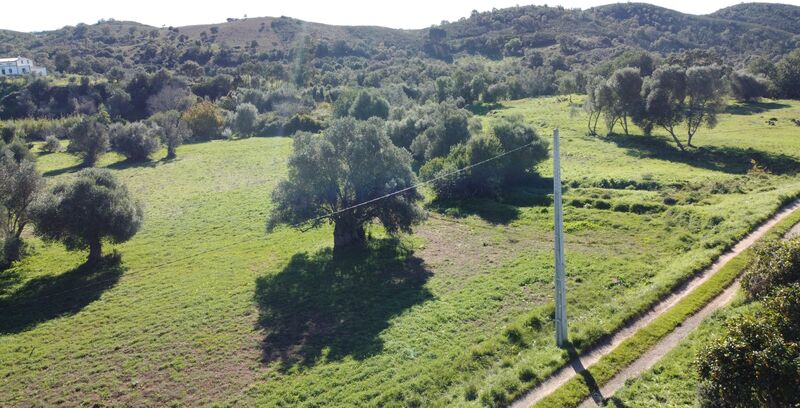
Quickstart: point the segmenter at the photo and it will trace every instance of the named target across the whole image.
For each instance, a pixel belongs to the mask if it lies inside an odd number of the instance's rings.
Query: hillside
[[[585,10],[540,6],[515,7],[474,14],[457,21],[422,30],[401,30],[378,27],[334,26],[303,21],[287,17],[232,19],[225,23],[182,27],[156,28],[136,23],[110,20],[45,32],[25,34],[5,31],[1,33],[0,55],[27,54],[51,69],[56,51],[67,51],[73,57],[85,60],[79,70],[83,73],[104,73],[112,67],[156,69],[160,67],[172,68],[188,60],[220,67],[233,67],[252,60],[289,61],[302,49],[317,57],[359,56],[381,59],[419,56],[450,60],[462,55],[479,55],[494,59],[503,57],[538,54],[546,59],[568,59],[559,63],[565,70],[594,65],[633,47],[664,54],[696,49],[709,50],[728,62],[740,63],[752,55],[779,56],[798,46],[797,7],[771,4],[745,4],[721,10],[709,16],[694,16],[646,4],[628,3],[603,6]]]
[[[791,5],[770,3],[744,3],[721,9],[710,15],[713,17],[750,23],[761,25],[767,25],[771,27],[796,34],[800,34],[800,7]]]

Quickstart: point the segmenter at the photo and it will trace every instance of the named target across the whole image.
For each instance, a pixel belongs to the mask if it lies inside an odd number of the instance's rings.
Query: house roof
[[[0,58],[0,63],[5,62],[14,62],[20,59],[22,57],[12,57],[10,58]]]

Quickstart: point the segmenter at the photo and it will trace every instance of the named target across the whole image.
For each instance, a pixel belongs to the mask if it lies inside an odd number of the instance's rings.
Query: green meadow
[[[540,179],[496,199],[445,203],[428,199],[429,217],[410,235],[392,238],[376,227],[368,248],[333,254],[330,226],[304,232],[287,228],[265,233],[271,191],[284,176],[292,143],[290,138],[254,138],[183,145],[176,160],[166,161],[162,151],[150,162],[134,166],[109,153],[97,166],[110,168],[145,205],[145,223],[139,234],[124,244],[107,246],[103,267],[92,271],[81,267],[87,254],[67,252],[60,244],[46,244],[28,235],[30,255],[0,274],[0,406],[57,405],[467,406],[502,405],[568,361],[568,352],[555,347],[552,320],[552,160],[539,164]],[[702,129],[695,138],[698,148],[680,153],[665,134],[586,136],[585,116],[577,96],[513,101],[479,110],[485,123],[503,115],[521,115],[548,137],[553,127],[561,128],[562,142],[570,336],[577,353],[602,338],[661,298],[800,192],[800,128],[789,120],[800,118],[800,102],[779,100],[730,107],[714,130]],[[77,170],[78,159],[60,152],[36,157],[50,184],[68,178]]]

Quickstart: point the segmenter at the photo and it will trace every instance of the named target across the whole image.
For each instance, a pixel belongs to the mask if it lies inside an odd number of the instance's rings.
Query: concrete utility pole
[[[566,344],[568,337],[567,319],[566,310],[566,294],[563,229],[563,219],[562,190],[560,170],[560,152],[559,131],[556,127],[553,134],[554,141],[553,148],[554,174],[553,172],[554,192],[555,224],[555,306],[556,345],[562,347]]]

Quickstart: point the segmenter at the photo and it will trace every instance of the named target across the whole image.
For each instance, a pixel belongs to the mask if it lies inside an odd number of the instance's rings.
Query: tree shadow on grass
[[[114,170],[122,170],[130,168],[146,168],[144,167],[152,168],[157,166],[160,162],[160,160],[135,161],[133,160],[123,160],[108,165],[106,168]]]
[[[794,157],[783,154],[776,154],[755,150],[751,148],[745,149],[726,146],[702,146],[698,148],[690,148],[684,152],[675,147],[664,138],[649,136],[610,134],[605,138],[620,147],[628,149],[627,154],[641,158],[651,158],[686,164],[694,167],[734,174],[746,174],[752,167],[752,159],[760,166],[775,174],[797,174],[800,170],[800,160]]]
[[[28,282],[22,287],[7,297],[0,299],[0,333],[17,333],[31,329],[38,324],[60,316],[75,314],[97,299],[108,289],[114,286],[124,271],[119,255],[112,254],[104,257],[100,263],[94,266],[82,265],[74,269],[56,276],[46,276],[34,279]]]
[[[776,102],[751,102],[749,103],[745,103],[730,105],[725,108],[725,113],[736,115],[750,115],[762,113],[770,110],[781,109],[790,107],[790,105]]]
[[[81,163],[72,166],[66,167],[59,169],[55,169],[44,172],[42,175],[46,177],[62,175],[62,174],[73,173],[81,170],[88,167]]]
[[[452,217],[461,218],[474,215],[491,224],[507,224],[519,218],[522,213],[517,207],[488,198],[474,198],[476,199],[450,200],[435,200],[426,206],[428,210]]]
[[[312,254],[302,253],[294,255],[287,266],[277,275],[261,277],[256,280],[255,300],[260,312],[258,325],[265,333],[263,348],[263,361],[266,365],[278,360],[281,370],[287,370],[296,365],[311,366],[321,358],[336,360],[349,356],[362,359],[381,351],[383,347],[379,334],[389,326],[389,320],[413,306],[433,298],[432,294],[423,286],[431,274],[420,259],[396,240],[385,239],[371,242],[365,248],[334,252],[329,247]]]

